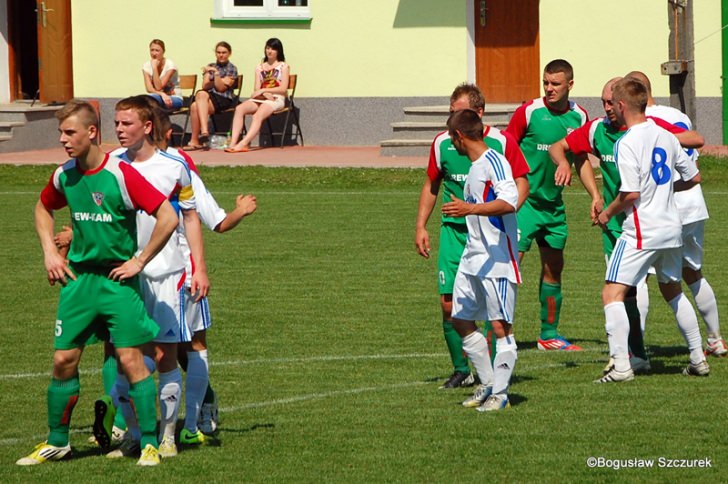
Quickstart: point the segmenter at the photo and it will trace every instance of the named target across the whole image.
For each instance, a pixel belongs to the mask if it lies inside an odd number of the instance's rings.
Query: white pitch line
[[[221,413],[233,413],[257,408],[261,408],[315,400],[320,400],[345,395],[353,395],[371,392],[386,391],[435,384],[437,382],[419,381],[379,386],[373,386],[310,394],[287,398],[250,403],[238,406],[220,408]],[[45,438],[46,434],[20,438],[8,438],[0,439],[0,447],[14,445],[26,441],[36,442]],[[551,363],[542,365],[519,365],[520,370],[538,370],[563,367],[565,363]],[[311,359],[281,359],[288,361],[318,360],[333,361],[347,359],[343,357],[316,357]],[[445,354],[414,354],[394,356],[380,355],[384,358],[401,357],[413,358],[411,357],[445,356]],[[91,431],[89,426],[71,429],[70,433],[75,434],[80,433],[87,434]],[[378,355],[360,356],[352,359],[376,359]],[[603,361],[589,360],[581,363],[603,363]],[[255,363],[268,362],[272,360],[254,360]]]
[[[213,367],[218,366],[239,366],[258,365],[279,364],[298,363],[350,361],[401,359],[434,358],[444,357],[448,354],[442,353],[414,353],[410,354],[400,354],[388,355],[384,354],[366,355],[322,356],[291,358],[278,358],[247,360],[211,361],[209,365]],[[37,378],[46,378],[50,377],[50,370],[47,372],[7,374],[0,375],[0,381]],[[80,375],[95,375],[101,372],[100,368],[80,370]],[[602,351],[592,348],[584,348],[586,352]],[[529,352],[532,350],[521,350],[521,352]]]

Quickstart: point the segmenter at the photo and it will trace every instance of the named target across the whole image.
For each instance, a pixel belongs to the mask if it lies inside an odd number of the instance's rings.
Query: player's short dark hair
[[[469,83],[462,83],[455,88],[450,97],[450,104],[452,104],[463,96],[467,94],[470,109],[475,110],[484,109],[485,105],[485,100],[481,90],[477,85]]]
[[[484,128],[481,117],[474,111],[466,108],[465,110],[457,111],[451,114],[448,119],[447,124],[450,136],[454,135],[457,130],[466,138],[472,140],[482,140]]]
[[[613,89],[613,102],[616,103],[620,101],[624,102],[627,106],[634,110],[644,113],[646,108],[648,97],[646,86],[638,80],[630,77],[626,77],[614,84]]]
[[[567,81],[573,80],[573,68],[571,64],[567,61],[563,59],[556,59],[549,62],[544,68],[544,73],[553,74],[561,72],[565,74]]]
[[[97,110],[92,104],[85,100],[74,98],[69,101],[59,110],[55,114],[55,116],[59,122],[63,122],[68,118],[76,115],[86,128],[92,126],[99,127],[99,116]]]

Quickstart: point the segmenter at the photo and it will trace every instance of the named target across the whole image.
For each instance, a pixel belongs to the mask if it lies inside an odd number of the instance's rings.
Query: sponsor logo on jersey
[[[104,198],[104,194],[100,192],[93,192],[92,195],[93,199],[97,206],[101,206],[103,202]]]
[[[78,221],[87,221],[96,222],[109,223],[113,221],[112,215],[107,213],[100,213],[78,212],[74,212],[72,215],[73,220]]]
[[[573,132],[574,130],[574,128],[568,127],[566,129],[567,135]]]
[[[601,154],[601,161],[602,161],[606,163],[615,163],[615,159],[613,154]]]
[[[467,177],[467,174],[450,174],[449,177],[451,180],[459,182],[463,182],[466,181]]]
[[[550,146],[550,144],[538,143],[537,146],[537,150],[540,151],[548,151]]]

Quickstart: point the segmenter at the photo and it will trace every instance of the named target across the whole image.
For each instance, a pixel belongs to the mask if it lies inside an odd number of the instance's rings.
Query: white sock
[[[604,306],[605,319],[606,321],[605,328],[607,335],[610,351],[610,356],[613,357],[615,370],[622,372],[629,370],[631,367],[629,361],[628,346],[629,324],[628,316],[623,302],[614,302]]]
[[[646,322],[647,315],[649,311],[649,289],[645,280],[636,286],[636,295],[637,305],[640,315],[641,329],[643,333],[645,332]]]
[[[707,280],[702,278],[688,286],[694,297],[694,299],[698,310],[705,323],[708,337],[715,339],[720,338],[720,328],[717,304],[714,292]]]
[[[517,347],[514,335],[503,337],[496,340],[496,354],[493,365],[494,366],[493,389],[492,393],[506,396],[517,358]]]
[[[133,440],[137,442],[141,441],[141,434],[137,418],[133,408],[130,402],[129,391],[129,383],[125,375],[118,373],[114,387],[112,388],[111,395],[113,402],[117,408],[121,410],[127,426],[127,431]]]
[[[485,385],[493,385],[493,370],[490,358],[487,341],[480,331],[475,331],[462,339],[463,348],[476,370],[481,383]]]
[[[690,360],[692,364],[697,364],[705,359],[702,346],[702,340],[696,314],[688,299],[681,293],[668,302],[674,313],[677,321],[678,326],[688,346],[690,353]]]
[[[197,422],[209,381],[208,360],[208,353],[206,349],[198,352],[191,351],[187,352],[188,362],[185,384],[185,428],[192,432],[197,432]]]
[[[159,440],[162,441],[165,437],[174,441],[175,429],[180,405],[182,381],[180,369],[176,367],[174,370],[163,373],[159,372],[159,393],[160,415],[160,433]]]

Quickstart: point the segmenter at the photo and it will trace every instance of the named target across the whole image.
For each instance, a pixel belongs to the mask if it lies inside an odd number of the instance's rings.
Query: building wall
[[[113,100],[143,91],[141,65],[148,57],[148,42],[157,36],[167,42],[167,55],[177,63],[180,73],[194,73],[213,58],[214,43],[224,39],[233,45],[232,61],[246,77],[242,94],[252,91],[254,65],[261,60],[265,39],[278,36],[283,42],[291,70],[300,76],[297,94],[307,144],[336,144],[371,145],[393,135],[388,124],[401,119],[402,106],[445,102],[454,85],[473,77],[472,40],[467,21],[472,18],[473,0],[372,0],[353,2],[330,0],[311,0],[312,23],[303,25],[211,25],[214,0],[182,0],[106,2],[73,0],[74,83],[76,96],[102,98],[105,106],[113,106]],[[669,97],[668,78],[660,74],[660,64],[668,59],[669,24],[667,0],[640,1],[626,0],[540,0],[540,50],[542,64],[560,56],[569,60],[575,66],[575,86],[571,96],[594,107],[593,115],[601,114],[598,101],[604,81],[637,68],[652,78],[655,97]],[[720,0],[695,1],[695,65],[699,112],[696,124],[713,144],[721,141],[720,95]],[[175,9],[174,22],[162,22],[166,10]],[[104,122],[110,122],[110,113],[104,113]]]

